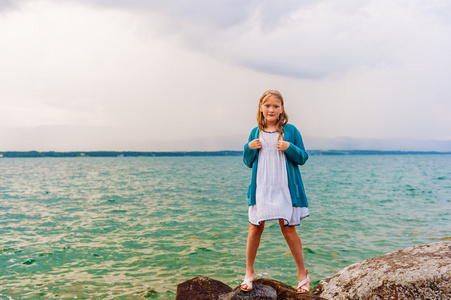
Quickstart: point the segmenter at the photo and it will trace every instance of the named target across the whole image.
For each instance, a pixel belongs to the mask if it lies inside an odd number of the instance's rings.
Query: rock
[[[232,292],[225,294],[219,296],[218,300],[242,300],[246,299],[259,300],[277,300],[277,294],[276,290],[269,286],[262,284],[258,282],[253,282],[253,291],[246,292],[242,291],[239,286],[235,288]]]
[[[199,276],[179,284],[177,287],[177,293],[176,300],[216,300],[220,294],[229,293],[233,289],[225,284],[219,281],[207,277]]]
[[[271,279],[261,278],[255,282],[260,283],[264,285],[269,286],[276,290],[277,294],[277,299],[284,300],[308,299],[319,300],[323,299],[324,300],[324,298],[310,294],[296,294],[295,290],[296,289],[279,281]]]
[[[329,299],[368,299],[372,300],[395,299],[451,299],[451,242],[445,241],[430,244],[414,246],[354,264],[343,269],[331,278],[323,280],[313,288],[313,294]]]
[[[274,299],[289,300],[303,299],[324,300],[324,298],[309,294],[296,294],[294,288],[276,280],[261,278],[254,282],[254,289],[249,292],[245,292],[240,289],[238,285],[234,290],[228,286],[221,282],[207,277],[199,276],[197,277],[179,284],[177,288],[177,293],[176,300],[238,300],[242,299],[263,300],[270,300]]]

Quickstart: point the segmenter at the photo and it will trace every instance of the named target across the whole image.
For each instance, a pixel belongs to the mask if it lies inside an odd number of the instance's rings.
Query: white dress
[[[249,207],[249,222],[254,225],[261,225],[261,222],[271,220],[284,219],[284,226],[295,226],[300,225],[300,220],[310,215],[307,207],[293,207],[290,194],[288,187],[288,179],[286,165],[286,161],[284,152],[277,149],[277,144],[279,132],[269,132],[261,131],[260,137],[261,147],[258,156],[257,182],[256,197],[256,204]]]

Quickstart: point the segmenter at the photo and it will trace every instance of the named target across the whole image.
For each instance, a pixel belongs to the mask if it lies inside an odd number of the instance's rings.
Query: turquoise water
[[[226,157],[73,158],[0,159],[0,299],[139,299],[144,297],[159,299],[175,299],[177,284],[199,275],[210,276],[234,287],[240,283],[244,274],[247,221],[246,190],[252,174],[239,157]],[[310,204],[310,216],[297,228],[303,242],[306,264],[315,282],[333,275],[347,265],[413,245],[438,241],[451,237],[451,155],[400,155],[396,156],[314,156],[301,168]],[[256,267],[258,275],[279,280],[292,285],[296,284],[296,271],[293,259],[279,229],[277,221],[267,223],[257,258]]]

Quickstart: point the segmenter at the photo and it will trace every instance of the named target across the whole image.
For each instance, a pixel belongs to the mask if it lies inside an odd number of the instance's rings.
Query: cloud
[[[14,7],[15,1],[11,0],[0,0],[0,13],[3,10],[9,9]]]
[[[63,148],[67,150],[85,145],[85,149],[97,148],[99,144],[117,149],[121,145],[152,146],[151,142],[139,142],[150,140],[180,140],[179,151],[188,139],[197,140],[213,135],[228,135],[239,130],[247,136],[247,129],[253,125],[256,101],[266,86],[261,81],[271,77],[215,60],[185,48],[175,40],[156,37],[153,28],[146,28],[147,21],[126,11],[93,9],[85,5],[42,1],[24,3],[20,10],[10,12],[0,19],[0,27],[5,28],[0,37],[0,63],[3,67],[0,73],[0,125],[3,130],[0,148],[50,150]],[[243,127],[241,122],[230,123],[231,117],[249,124]],[[250,85],[260,86],[254,90],[248,89]],[[64,139],[60,138],[62,132],[66,132]],[[251,119],[246,113],[252,110]],[[43,137],[43,142],[38,143],[39,137]],[[30,139],[30,135],[36,134],[36,138]]]
[[[345,2],[324,1],[280,2],[270,1],[214,2],[152,1],[89,1],[17,0],[14,8],[0,9],[0,126],[10,133],[1,132],[0,149],[21,150],[72,150],[131,150],[178,149],[208,150],[236,149],[238,137],[246,140],[248,130],[254,126],[257,102],[262,92],[270,87],[283,93],[291,122],[300,128],[304,136],[331,138],[339,136],[380,139],[450,139],[451,87],[448,83],[451,73],[450,47],[449,5],[442,1],[424,2],[351,1]],[[234,138],[228,147],[218,140],[218,136]],[[41,135],[49,143],[38,142]]]
[[[290,1],[278,2],[274,0],[253,1],[249,0],[241,1],[204,0],[184,1],[147,1],[137,0],[123,1],[85,0],[72,3],[84,3],[99,9],[125,11],[147,18],[147,26],[162,37],[170,36],[181,41],[195,51],[209,55],[210,57],[267,73],[298,78],[311,78],[316,79],[343,74],[361,66],[373,68],[387,65],[395,67],[415,60],[427,62],[430,54],[429,48],[442,49],[440,56],[451,51],[451,42],[448,38],[451,26],[451,4],[448,0],[422,1],[391,1],[387,0],[373,1],[344,0],[338,1],[327,0],[319,1]],[[11,7],[11,2],[6,1],[2,6]],[[22,0],[22,3],[34,3],[30,0]],[[434,47],[439,41],[441,47]]]
[[[312,78],[316,79],[345,73],[362,66],[378,68],[382,65],[397,65],[406,63],[405,59],[414,56],[422,61],[421,52],[428,45],[434,45],[439,37],[444,54],[450,51],[451,45],[446,37],[450,29],[451,6],[448,1],[355,1],[290,1],[278,2],[273,0],[259,1],[95,1],[88,1],[103,7],[113,7],[132,10],[148,16],[153,24],[157,21],[160,32],[177,36],[193,49],[216,58],[267,73],[300,78]]]

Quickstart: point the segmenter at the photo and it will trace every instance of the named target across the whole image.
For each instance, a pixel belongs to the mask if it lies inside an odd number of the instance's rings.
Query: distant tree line
[[[188,151],[166,152],[146,152],[128,151],[124,152],[114,151],[97,151],[75,152],[60,152],[50,151],[46,152],[32,151],[7,151],[5,152],[0,152],[0,156],[8,158],[16,158],[20,157],[24,158],[31,157],[29,158],[46,157],[147,157],[170,156],[241,156],[243,151]]]
[[[114,151],[108,151],[66,152],[60,152],[50,151],[46,152],[32,151],[8,151],[4,152],[0,152],[0,157],[7,158],[19,158],[58,157],[167,157],[196,156],[242,156],[242,151],[186,151],[164,152],[148,152],[128,151],[124,152]],[[367,150],[329,150],[325,151],[321,150],[308,150],[307,152],[311,155],[400,155],[439,154],[451,154],[451,152],[431,152],[409,151],[389,151]]]

